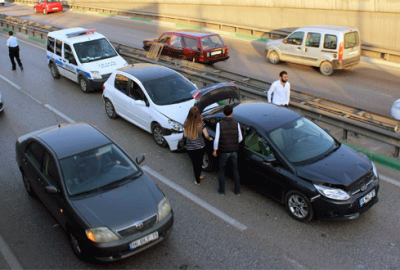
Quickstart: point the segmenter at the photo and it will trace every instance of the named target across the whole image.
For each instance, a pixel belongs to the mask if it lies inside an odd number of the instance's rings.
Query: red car
[[[63,7],[61,2],[57,0],[40,0],[34,5],[34,9],[35,13],[42,12],[46,15],[47,14],[53,12],[61,12],[63,11]]]
[[[174,57],[183,58],[189,60],[193,60],[202,63],[214,63],[220,61],[226,60],[229,58],[228,53],[228,48],[219,35],[214,33],[192,30],[181,30],[183,31],[171,32],[165,32],[160,37],[143,41],[143,48],[148,51],[153,43],[160,43],[164,45],[162,52],[163,55],[168,55]]]

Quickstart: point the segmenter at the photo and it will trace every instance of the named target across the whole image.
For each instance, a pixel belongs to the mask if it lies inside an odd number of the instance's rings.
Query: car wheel
[[[291,191],[286,194],[285,199],[285,204],[286,208],[291,216],[295,219],[299,221],[306,222],[310,221],[313,217],[313,210],[310,203],[309,199],[303,194],[301,192],[295,191]]]
[[[168,144],[167,143],[164,137],[164,129],[157,123],[153,125],[152,131],[153,137],[157,145],[162,146],[160,147],[164,147]]]
[[[268,56],[268,61],[269,59],[270,63],[274,64],[278,64],[280,61],[280,59],[278,53],[274,51],[270,52]]]
[[[88,258],[79,241],[75,234],[69,231],[68,232],[68,239],[72,249],[75,254],[79,259],[83,260],[87,260]]]
[[[112,103],[109,99],[106,99],[105,102],[105,109],[108,116],[108,117],[113,119],[117,118],[117,115],[114,107]]]
[[[324,75],[328,76],[332,74],[333,72],[333,67],[331,63],[326,61],[322,63],[320,67],[320,72]]]
[[[43,9],[43,14],[46,15],[48,14],[46,8]]]
[[[213,158],[211,153],[206,151],[205,150],[203,157],[202,170],[208,172],[212,171],[213,167]]]
[[[60,77],[60,73],[59,73],[58,69],[54,63],[51,63],[50,66],[51,73],[54,79],[59,79]]]
[[[35,194],[27,177],[23,174],[22,173],[23,183],[24,181],[24,186],[27,192],[30,196],[35,197]]]
[[[88,83],[87,79],[83,76],[82,75],[79,79],[79,84],[81,88],[81,89],[84,93],[88,93],[89,91]]]

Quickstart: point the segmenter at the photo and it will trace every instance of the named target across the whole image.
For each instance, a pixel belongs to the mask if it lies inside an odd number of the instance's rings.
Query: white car
[[[121,68],[113,72],[109,78],[104,84],[103,89],[103,98],[105,102],[105,108],[107,115],[111,118],[121,117],[152,134],[157,144],[163,147],[168,144],[171,151],[177,150],[178,141],[182,138],[183,126],[190,108],[194,105],[196,101],[202,100],[202,104],[197,104],[200,110],[205,107],[210,108],[221,102],[234,102],[240,98],[239,91],[234,84],[216,84],[199,89],[185,77],[173,70],[159,65],[141,63]],[[209,95],[210,91],[214,94]]]

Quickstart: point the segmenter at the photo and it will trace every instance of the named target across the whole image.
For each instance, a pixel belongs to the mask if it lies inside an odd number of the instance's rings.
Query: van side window
[[[58,40],[56,42],[56,53],[58,56],[62,56],[62,52],[61,54],[62,48],[62,41]]]
[[[345,49],[352,48],[359,45],[359,37],[358,32],[349,32],[351,33],[346,33],[344,37],[344,47]]]
[[[183,37],[183,38],[185,45],[186,48],[196,50],[198,49],[197,39],[187,37]]]
[[[50,52],[54,53],[54,47],[55,39],[51,37],[48,37],[47,40],[47,50]]]
[[[327,35],[329,34],[325,35],[324,44],[324,48],[327,49],[336,49],[337,47],[337,37],[334,35]]]
[[[296,32],[294,33],[287,38],[287,44],[300,45],[301,45],[304,37],[304,32]]]
[[[115,88],[120,91],[126,95],[128,95],[128,78],[120,74],[117,74],[115,78]]]
[[[64,44],[64,58],[68,60],[71,64],[77,65],[77,64],[72,51],[70,46],[68,44]]]
[[[306,42],[306,46],[309,47],[314,47],[318,48],[320,44],[321,34],[317,33],[308,33],[307,35]]]

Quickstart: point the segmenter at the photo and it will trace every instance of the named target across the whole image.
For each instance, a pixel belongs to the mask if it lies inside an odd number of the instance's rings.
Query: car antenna
[[[54,115],[56,121],[59,128],[61,127],[59,122],[57,118],[54,110],[56,110],[54,108],[45,106],[49,109],[51,110],[49,111],[52,111]]]

